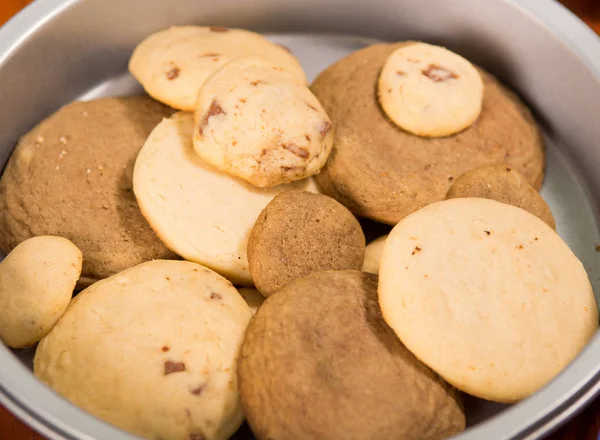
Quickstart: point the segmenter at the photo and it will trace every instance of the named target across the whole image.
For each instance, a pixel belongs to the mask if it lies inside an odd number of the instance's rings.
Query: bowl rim
[[[600,392],[600,329],[578,357],[562,372],[544,388],[525,400],[478,424],[455,437],[461,440],[475,440],[483,438],[512,439],[534,439],[553,430],[572,416]],[[137,438],[110,425],[71,404],[35,378],[32,373],[4,344],[0,344],[0,403],[24,422],[51,440],[133,440]],[[581,59],[595,77],[600,81],[600,38],[578,18],[556,0],[540,0],[536,2],[525,0],[497,0],[519,10],[556,37]],[[82,0],[38,0],[26,7],[0,28],[0,68],[28,37],[34,34],[40,27],[64,10],[73,6]]]

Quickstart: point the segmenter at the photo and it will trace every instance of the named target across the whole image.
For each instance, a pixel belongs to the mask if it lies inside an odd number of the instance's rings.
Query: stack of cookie
[[[0,339],[16,348],[38,343],[34,368],[36,376],[75,404],[118,427],[148,439],[181,440],[227,440],[246,420],[256,439],[366,439],[440,440],[461,432],[467,424],[460,393],[505,403],[522,400],[545,385],[577,355],[598,328],[598,309],[585,269],[557,234],[553,214],[538,192],[544,178],[544,144],[538,127],[525,103],[487,72],[447,49],[419,42],[377,44],[351,54],[324,70],[309,88],[302,68],[291,52],[248,30],[183,25],[161,31],[140,42],[130,60],[130,70],[151,97],[113,98],[67,104],[20,140],[0,181],[0,246],[10,256],[0,265]],[[390,232],[366,245],[365,239],[381,227]],[[85,288],[68,304],[75,287]]]

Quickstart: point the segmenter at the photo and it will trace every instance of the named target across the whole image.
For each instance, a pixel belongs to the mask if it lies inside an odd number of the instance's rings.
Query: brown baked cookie
[[[82,287],[142,262],[154,259],[167,259],[177,257],[165,247],[150,228],[139,210],[132,188],[132,172],[136,156],[150,132],[161,119],[171,114],[172,110],[147,97],[121,97],[69,103],[43,121],[20,140],[12,155],[0,180],[0,249],[6,253],[28,238],[41,235],[56,235],[70,239],[83,252],[83,270],[77,286]]]
[[[388,439],[405,440],[435,440],[447,438],[465,429],[465,418],[458,393],[420,362],[409,352],[383,320],[378,303],[376,276],[353,270],[318,272],[294,281],[269,298],[258,311],[248,327],[238,362],[238,379],[243,407],[250,426],[258,440],[335,440],[339,439],[358,440]]]
[[[502,85],[490,73],[480,70],[484,84],[484,96],[481,114],[472,126],[453,136],[434,138],[419,137],[403,130],[386,118],[379,105],[376,93],[379,73],[388,56],[396,49],[411,42],[391,44],[377,44],[353,53],[329,67],[316,78],[311,88],[332,120],[335,129],[333,150],[325,167],[316,178],[325,193],[335,198],[356,214],[393,225],[409,214],[433,202],[443,200],[454,179],[465,172],[482,165],[505,163],[521,172],[534,187],[540,188],[544,174],[544,147],[540,132],[529,110],[517,96]]]
[[[519,207],[540,218],[552,228],[556,230],[556,223],[550,208],[538,192],[530,185],[522,174],[507,165],[499,164],[480,167],[467,172],[457,178],[447,194],[447,199],[473,197],[490,199]]]
[[[348,269],[360,269],[364,258],[365,246],[365,238],[359,223],[349,210],[332,198],[302,190],[293,190],[280,193],[267,205],[258,218],[250,234],[248,245],[249,270],[257,289],[265,296],[269,296],[293,280],[318,271]]]

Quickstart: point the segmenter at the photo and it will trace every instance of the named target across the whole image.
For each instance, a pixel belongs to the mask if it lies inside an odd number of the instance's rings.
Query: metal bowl
[[[596,204],[600,199],[600,120],[600,39],[554,0],[368,0],[225,0],[213,1],[183,0],[37,0],[0,30],[0,163],[4,164],[19,137],[60,106],[72,100],[143,92],[126,71],[127,61],[135,45],[148,34],[173,24],[208,24],[248,28],[268,33],[270,37],[293,48],[311,77],[338,58],[375,40],[419,39],[447,46],[490,70],[521,94],[534,110],[545,131],[548,148],[547,178],[542,192],[557,218],[558,230],[587,268],[596,292],[600,292],[600,257],[594,245],[600,242]],[[583,353],[547,387],[512,408],[475,399],[466,400],[470,428],[458,437],[463,440],[486,439],[531,439],[540,437],[563,422],[600,391],[600,333],[596,334]],[[0,343],[0,403],[50,439],[123,440],[135,438],[108,425],[68,403],[34,378],[31,372],[32,350],[11,351]]]

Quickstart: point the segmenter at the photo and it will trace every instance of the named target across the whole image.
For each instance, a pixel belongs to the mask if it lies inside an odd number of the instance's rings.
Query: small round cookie
[[[364,259],[365,249],[365,237],[357,220],[345,207],[330,197],[301,190],[280,193],[267,205],[258,218],[251,232],[248,244],[248,252],[249,268],[256,287],[264,296],[268,297],[295,279],[300,278],[314,272],[327,270],[360,269]]]
[[[264,302],[265,298],[259,291],[254,288],[239,288],[238,291],[239,293],[244,299],[247,303],[252,313],[255,314],[262,304]]]
[[[317,192],[315,181],[309,179],[267,189],[260,189],[220,171],[203,161],[194,151],[192,143],[193,114],[180,112],[161,122],[151,133],[136,160],[133,178],[134,189],[140,209],[152,227],[167,246],[187,260],[194,261],[205,265],[220,273],[237,284],[253,285],[248,267],[247,250],[248,236],[257,218],[266,205],[280,192],[298,188]]]
[[[243,408],[250,426],[258,440],[360,440],[383,439],[412,440],[442,440],[462,431],[466,424],[459,394],[414,357],[402,344],[383,320],[377,301],[377,276],[355,270],[318,272],[292,282],[266,301],[256,314],[248,327],[238,362],[238,377]]]
[[[540,218],[552,228],[556,230],[556,223],[549,206],[541,196],[527,181],[519,172],[506,165],[499,164],[476,168],[458,177],[447,194],[447,199],[469,197],[490,199],[516,206],[525,210]]]
[[[387,235],[378,238],[367,245],[365,251],[365,255],[363,264],[362,271],[374,274],[378,274],[379,270],[381,257]]]
[[[255,56],[231,61],[208,78],[199,93],[195,113],[194,148],[203,159],[224,172],[241,178],[258,187],[269,187],[305,178],[318,173],[325,163],[332,147],[333,133],[331,122],[318,101],[305,85],[270,61]]]
[[[217,69],[233,59],[245,56],[260,56],[275,63],[292,74],[300,81],[306,84],[306,77],[297,59],[285,48],[269,41],[259,34],[245,30],[219,27],[175,26],[160,31],[149,36],[136,46],[129,62],[129,70],[151,96],[177,109],[193,111],[198,93],[207,78]]]
[[[103,420],[143,438],[171,440],[191,439],[226,440],[238,429],[244,419],[237,386],[236,363],[245,330],[252,315],[247,305],[230,282],[208,269],[192,262],[156,260],[132,268],[92,285],[77,296],[59,322],[37,348],[34,361],[34,371],[37,377],[74,404]]]
[[[52,236],[39,236],[27,240],[18,245],[0,264],[0,339],[7,345],[14,348],[23,348],[34,344],[45,337],[65,311],[70,301],[82,267],[82,253],[75,245],[65,238]]]
[[[132,172],[136,156],[153,127],[173,111],[146,96],[105,98],[86,102],[73,102],[63,107],[21,138],[0,179],[0,249],[6,254],[25,239],[40,235],[53,235],[68,238],[82,251],[84,257],[82,273],[77,287],[84,287],[96,281],[148,260],[177,258],[156,236],[140,212],[132,188]]]
[[[379,300],[384,318],[414,355],[460,390],[484,399],[508,403],[523,399],[543,387],[577,356],[598,329],[598,307],[585,269],[563,240],[542,220],[522,209],[492,200],[480,198],[458,198],[432,204],[407,217],[396,226],[386,240],[379,273]]]
[[[380,74],[378,84],[378,97],[385,114],[395,123],[405,130],[419,136],[439,137],[451,135],[467,128],[478,118],[481,111],[484,85],[481,76],[475,67],[466,59],[442,47],[418,42],[397,49],[386,59]]]
[[[527,107],[511,92],[487,72],[480,70],[484,85],[484,97],[480,116],[470,127],[454,135],[441,138],[424,138],[404,131],[386,117],[379,105],[376,93],[380,71],[389,56],[398,49],[415,43],[402,43],[373,45],[353,53],[329,67],[316,78],[311,87],[335,126],[333,148],[326,165],[315,178],[325,193],[335,198],[357,215],[393,225],[409,214],[431,203],[444,199],[455,178],[472,169],[483,165],[505,163],[521,172],[534,187],[540,188],[544,173],[544,146],[540,131]]]

